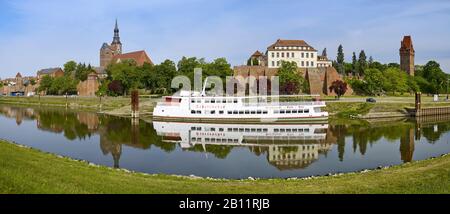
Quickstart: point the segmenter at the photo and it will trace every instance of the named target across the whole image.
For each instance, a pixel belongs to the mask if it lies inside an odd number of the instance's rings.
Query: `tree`
[[[366,65],[370,68],[374,62],[374,60],[372,56],[370,56],[368,61],[368,65]]]
[[[64,64],[64,74],[67,76],[71,76],[73,73],[77,68],[77,63],[74,61],[69,61]]]
[[[296,63],[294,62],[290,62],[282,61],[281,66],[278,71],[279,80],[280,88],[280,94],[289,94],[287,95],[297,94],[301,92],[307,93],[309,89],[309,87],[305,79],[298,72],[298,68]]]
[[[142,80],[144,75],[138,68],[135,61],[133,60],[125,60],[123,61],[119,63],[114,63],[110,65],[107,69],[110,70],[111,75],[113,80],[117,80],[121,82],[123,87],[125,95],[129,90],[143,88]]]
[[[353,74],[356,74],[357,69],[358,65],[357,58],[356,59],[356,54],[357,53],[353,52],[352,57],[352,64]]]
[[[325,47],[322,52],[322,56],[327,57],[327,50]]]
[[[335,92],[338,98],[339,100],[341,96],[345,94],[348,88],[347,87],[347,83],[344,82],[340,80],[335,80],[329,88],[330,92]]]
[[[337,59],[337,68],[336,68],[339,73],[342,74],[344,73],[343,64],[345,59],[344,57],[343,46],[341,45],[340,44],[338,48]]]
[[[84,64],[79,63],[76,68],[75,71],[75,79],[80,80],[78,81],[83,81],[87,80],[88,74],[90,73],[87,66],[83,63]]]
[[[39,92],[45,92],[43,93],[47,94],[50,88],[51,87],[52,87],[53,82],[53,78],[51,76],[47,75],[45,75],[41,80],[38,89]]]
[[[417,73],[425,79],[430,83],[430,91],[428,92],[438,94],[439,92],[443,92],[446,90],[446,86],[449,75],[443,72],[440,67],[439,63],[435,61],[429,61],[423,68],[421,72]]]
[[[374,95],[378,95],[383,93],[383,84],[385,83],[386,79],[382,72],[377,69],[367,69],[365,72],[365,76],[364,80],[365,84],[364,87],[367,94]]]
[[[109,91],[111,96],[114,96],[123,95],[124,91],[124,88],[120,80],[114,80],[108,84],[108,91]]]
[[[364,72],[367,67],[367,62],[366,55],[364,51],[365,50],[362,50],[359,55],[358,64],[359,69],[359,73],[361,76],[364,75]]]
[[[401,92],[401,93],[410,91],[409,90],[408,83],[408,78],[407,74],[399,69],[395,68],[389,68],[383,72],[385,77],[386,77],[383,84],[383,87],[385,91],[392,92],[393,95],[397,92]]]

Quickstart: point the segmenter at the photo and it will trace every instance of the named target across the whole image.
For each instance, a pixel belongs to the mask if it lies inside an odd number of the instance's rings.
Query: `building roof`
[[[260,52],[259,51],[258,49],[252,56],[253,57],[259,57],[264,55]]]
[[[37,72],[37,75],[50,74],[54,73],[60,70],[62,71],[62,69],[60,68],[46,68],[48,69],[43,69]]]
[[[147,54],[144,50],[140,51],[133,52],[117,55],[113,57],[113,62],[116,63],[119,61],[123,60],[127,60],[131,59],[135,61],[136,61],[137,65],[141,66],[145,63],[148,63],[153,64],[153,63]]]
[[[412,45],[412,40],[411,36],[404,36],[403,40],[401,42],[401,49],[404,50],[410,50],[414,51],[413,44]]]
[[[311,51],[316,51],[313,47],[308,44],[303,40],[286,40],[278,39],[275,43],[268,47],[269,52],[270,51],[274,51],[276,50],[278,51],[280,49],[275,49],[275,47],[309,47]]]

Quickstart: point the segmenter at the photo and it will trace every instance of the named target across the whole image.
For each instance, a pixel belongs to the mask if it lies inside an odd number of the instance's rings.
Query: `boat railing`
[[[244,103],[244,106],[310,106],[312,105],[325,106],[325,102],[323,101],[312,101],[310,102],[249,102]]]

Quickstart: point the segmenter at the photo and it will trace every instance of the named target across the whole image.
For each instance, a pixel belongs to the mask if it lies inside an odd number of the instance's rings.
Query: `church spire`
[[[114,33],[114,35],[112,44],[121,44],[120,40],[119,31],[117,19],[116,18]]]

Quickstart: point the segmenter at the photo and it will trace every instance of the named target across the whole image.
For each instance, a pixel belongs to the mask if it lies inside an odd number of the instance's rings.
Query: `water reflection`
[[[112,158],[111,166],[121,167],[121,159],[128,159],[124,168],[137,168],[147,172],[170,172],[182,174],[198,159],[183,155],[191,153],[202,155],[204,161],[215,170],[204,171],[207,176],[224,173],[211,172],[237,161],[244,160],[267,173],[261,172],[262,177],[266,175],[285,176],[286,172],[325,173],[339,166],[343,170],[358,170],[361,166],[362,160],[369,160],[363,167],[386,163],[411,162],[418,151],[420,155],[417,159],[433,156],[438,152],[445,153],[450,151],[446,135],[450,128],[449,117],[429,117],[414,121],[379,122],[352,124],[276,124],[267,125],[261,124],[210,124],[132,121],[124,118],[100,115],[88,112],[77,112],[59,109],[43,108],[29,108],[0,105],[0,115],[7,120],[0,120],[1,124],[14,119],[17,127],[7,127],[13,129],[20,129],[25,121],[36,121],[36,128],[42,132],[49,132],[64,136],[68,141],[83,142],[98,136],[100,141],[95,145],[89,145],[89,149],[99,147],[103,155]],[[133,161],[134,151],[153,151],[170,161],[166,165],[153,161]],[[19,137],[7,132],[3,127],[0,137],[13,140]],[[81,150],[74,158],[89,158]],[[441,146],[433,152],[428,148],[436,144]],[[398,149],[396,153],[392,153],[392,146]],[[246,174],[243,168],[239,175]],[[309,169],[317,163],[317,168]],[[211,161],[211,157],[215,159],[220,161]],[[148,159],[152,158],[148,152]],[[58,144],[52,141],[47,143]],[[38,136],[34,141],[39,141]],[[24,144],[30,143],[18,141]]]

